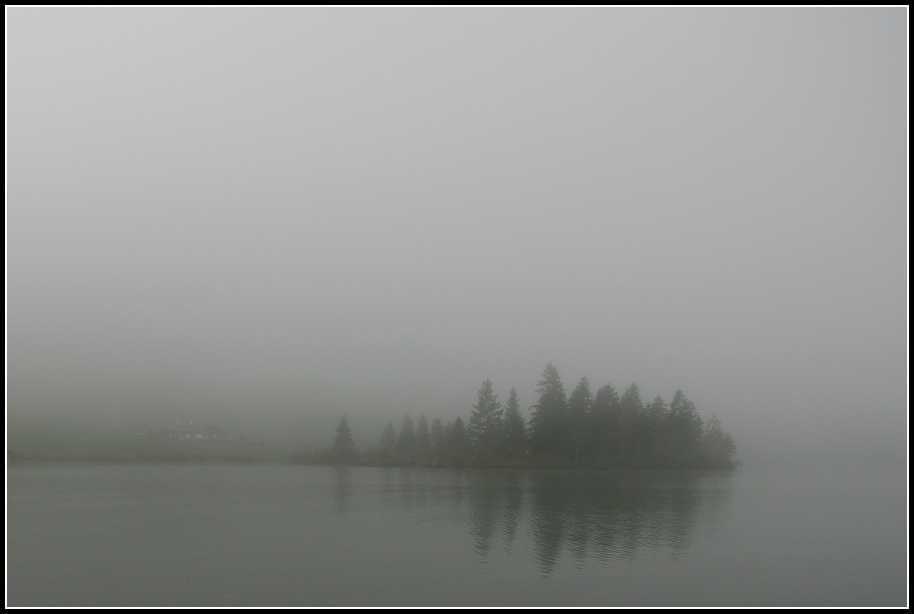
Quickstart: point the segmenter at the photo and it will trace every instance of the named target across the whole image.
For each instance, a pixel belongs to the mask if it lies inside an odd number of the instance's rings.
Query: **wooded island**
[[[714,415],[706,422],[698,415],[695,405],[678,389],[669,405],[659,395],[647,405],[643,403],[638,386],[633,382],[620,396],[612,385],[606,384],[592,395],[588,379],[583,376],[569,396],[556,368],[548,363],[538,383],[537,400],[528,424],[522,416],[516,391],[512,388],[503,407],[487,378],[477,392],[477,401],[466,424],[460,416],[446,424],[435,418],[430,425],[422,414],[415,424],[408,413],[404,418],[398,433],[389,421],[376,447],[363,452],[356,449],[347,417],[340,418],[332,449],[322,453],[300,457],[300,462],[389,466],[454,467],[564,467],[642,469],[732,469],[739,463],[734,458],[736,448],[731,436],[722,430],[720,420]]]

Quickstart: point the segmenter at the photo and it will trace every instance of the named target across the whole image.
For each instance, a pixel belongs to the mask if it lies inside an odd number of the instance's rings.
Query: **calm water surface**
[[[809,470],[781,472],[745,469],[734,473],[513,471],[278,466],[76,465],[11,468],[7,475],[7,603],[11,606],[556,606],[694,605],[904,606],[907,602],[906,472]]]

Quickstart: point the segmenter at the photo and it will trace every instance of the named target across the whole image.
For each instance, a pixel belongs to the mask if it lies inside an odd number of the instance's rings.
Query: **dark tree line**
[[[608,383],[592,393],[589,380],[583,376],[568,395],[556,368],[548,363],[536,385],[537,402],[533,405],[529,422],[524,421],[516,391],[512,388],[503,407],[488,378],[477,391],[477,400],[466,424],[460,416],[444,425],[438,418],[429,425],[423,414],[415,424],[408,413],[404,418],[398,432],[390,421],[382,433],[379,446],[361,455],[357,454],[346,418],[341,419],[333,449],[333,460],[371,464],[436,466],[568,466],[618,468],[734,468],[736,447],[731,436],[722,430],[720,420],[714,415],[706,422],[699,416],[695,405],[678,389],[669,404],[659,395],[645,405],[637,384],[632,383],[620,394]]]

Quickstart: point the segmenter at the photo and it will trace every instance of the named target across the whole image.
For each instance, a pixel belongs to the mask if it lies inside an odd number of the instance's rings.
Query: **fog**
[[[905,453],[907,442],[907,8],[867,9],[320,9],[12,8],[7,10],[7,412],[14,415],[152,427],[190,418],[329,446],[336,419],[347,413],[358,445],[374,445],[388,419],[398,425],[405,412],[445,420],[469,416],[480,382],[490,377],[502,401],[514,386],[525,409],[536,402],[536,381],[547,363],[555,363],[569,391],[584,374],[594,386],[638,384],[645,401],[683,389],[705,418],[717,412],[743,459],[795,450]]]

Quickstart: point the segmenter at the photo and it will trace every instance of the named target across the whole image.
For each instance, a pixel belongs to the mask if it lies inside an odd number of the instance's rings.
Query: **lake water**
[[[14,606],[905,606],[907,602],[907,472],[743,469],[734,473],[524,471],[306,467],[302,466],[71,465],[14,467],[7,472],[7,605]]]

